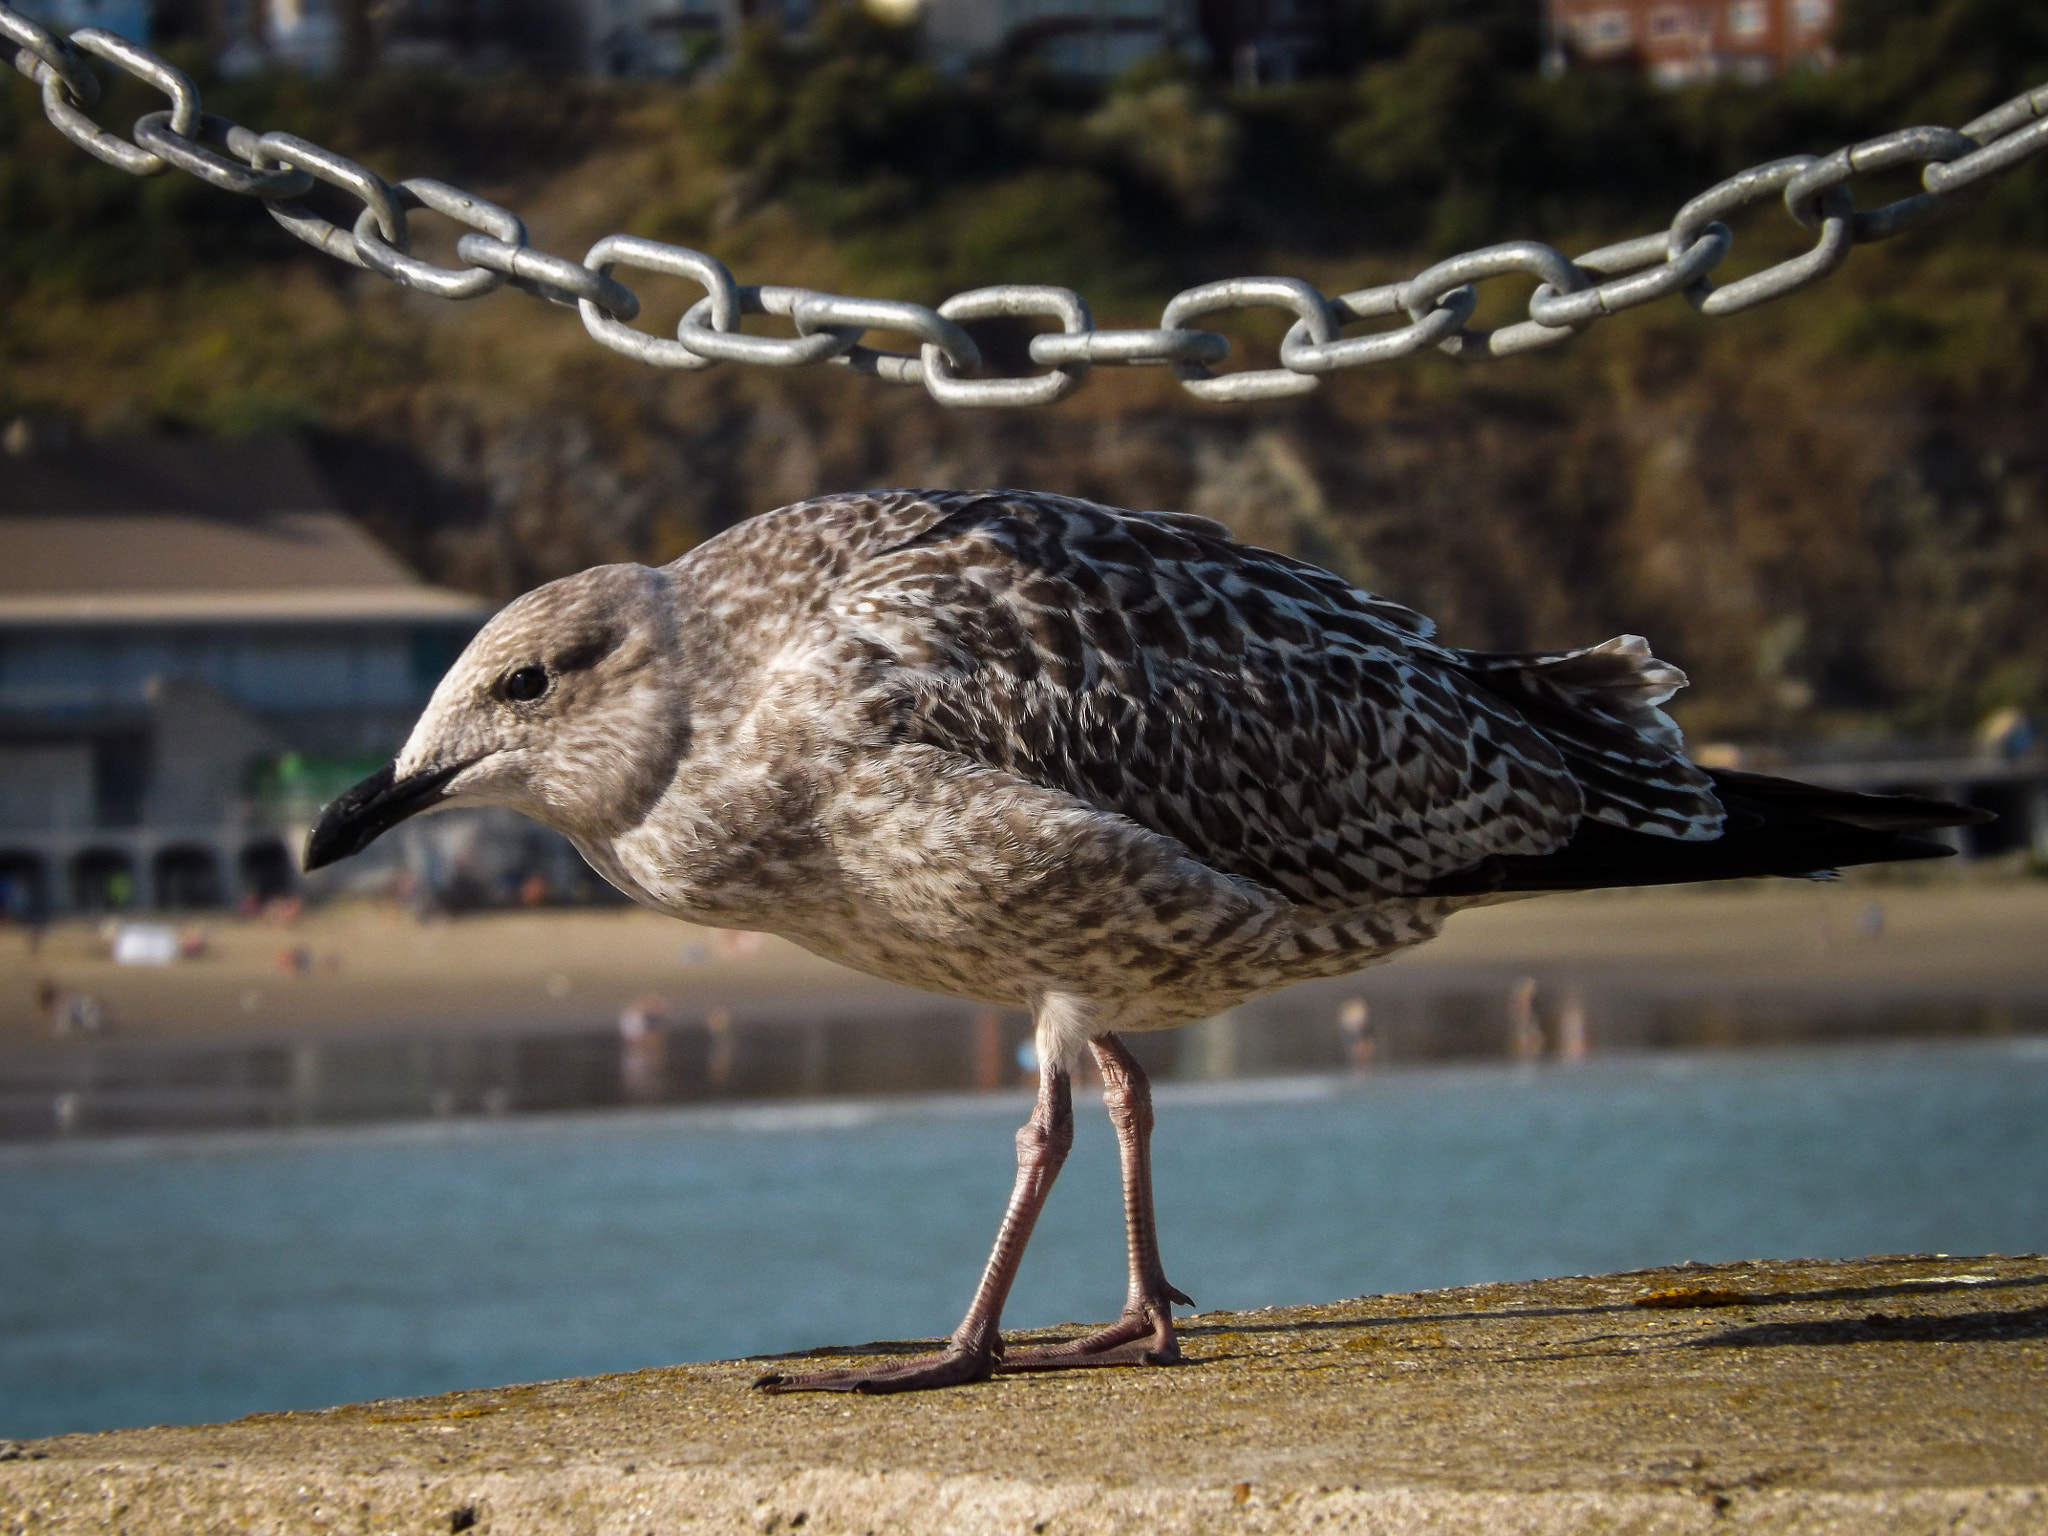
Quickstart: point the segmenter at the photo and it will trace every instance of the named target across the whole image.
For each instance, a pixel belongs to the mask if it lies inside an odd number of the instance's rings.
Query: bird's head
[[[304,862],[308,872],[353,854],[410,815],[446,803],[505,805],[568,835],[601,841],[637,823],[668,783],[687,748],[690,724],[680,667],[673,583],[665,571],[623,564],[598,567],[535,589],[497,613],[468,646],[438,686],[397,759],[329,803],[309,837]]]

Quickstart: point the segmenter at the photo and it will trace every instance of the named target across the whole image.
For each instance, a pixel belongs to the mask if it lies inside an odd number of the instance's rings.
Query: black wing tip
[[[1735,769],[1711,768],[1705,770],[1725,799],[1749,800],[1759,805],[1779,807],[1807,816],[1874,832],[1906,833],[1987,824],[1999,820],[1998,813],[1985,808],[1922,795],[1877,793],[1830,788],[1788,778]]]
[[[1930,838],[1917,837],[1906,834],[1899,834],[1894,837],[1891,859],[1901,861],[1923,860],[1958,856],[1961,850],[1954,844]],[[1982,820],[1997,820],[1995,815],[1986,813]],[[1974,822],[1961,825],[1981,824]]]
[[[1769,804],[1737,821],[1720,839],[1693,841],[1628,830],[1588,818],[1581,821],[1570,840],[1549,854],[1496,856],[1431,882],[1422,894],[1449,897],[1552,893],[1580,890],[1705,883],[1754,878],[1833,879],[1848,867],[1950,858],[1961,851],[1952,841],[1790,812],[1781,804]],[[1980,816],[1964,821],[1947,819],[1917,825],[1916,832],[1977,823],[1988,818]]]

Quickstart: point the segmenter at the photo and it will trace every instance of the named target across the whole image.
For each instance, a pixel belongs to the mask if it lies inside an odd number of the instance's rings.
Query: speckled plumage
[[[656,574],[677,629],[676,683],[689,697],[690,740],[657,798],[607,793],[627,813],[564,827],[601,871],[648,904],[700,921],[767,928],[848,964],[923,986],[1022,1007],[1061,993],[1107,1028],[1164,1028],[1294,980],[1351,970],[1433,935],[1462,899],[1431,897],[1428,883],[1497,854],[1541,854],[1563,843],[1584,814],[1691,838],[1718,831],[1720,808],[1656,704],[1683,680],[1632,639],[1562,656],[1488,657],[1441,646],[1423,617],[1287,557],[1235,544],[1220,525],[1176,514],[1135,514],[1042,494],[903,493],[823,498],[751,519]],[[505,613],[508,648],[562,632],[560,588],[544,588]],[[1541,731],[1528,718],[1540,710],[1573,728]],[[604,590],[649,579],[591,573]]]
[[[605,566],[528,593],[491,621],[448,674],[398,760],[328,809],[308,859],[325,863],[436,799],[505,804],[559,829],[615,884],[646,904],[698,922],[769,930],[851,966],[912,984],[1033,1010],[1043,1068],[1039,1105],[1019,1138],[1018,1186],[977,1300],[942,1356],[893,1367],[765,1381],[777,1389],[911,1390],[1016,1370],[1178,1359],[1149,1196],[1149,1096],[1116,1032],[1172,1027],[1290,982],[1352,971],[1434,936],[1452,911],[1496,892],[1808,870],[1928,851],[1898,833],[1968,818],[1955,807],[1852,796],[1693,766],[1661,704],[1685,679],[1629,635],[1583,651],[1509,656],[1452,649],[1420,615],[1289,557],[1236,544],[1218,523],[1033,493],[886,492],[820,498],[747,521],[664,568]],[[1010,1276],[1071,1137],[1068,1072],[1091,1052],[1102,1070],[1123,1157],[1132,1293],[1123,1321],[1077,1345],[1004,1358],[996,1328]]]

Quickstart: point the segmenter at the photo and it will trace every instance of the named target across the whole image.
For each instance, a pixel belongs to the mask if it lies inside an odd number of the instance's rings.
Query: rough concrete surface
[[[82,1532],[413,1533],[824,1533],[1365,1532],[2048,1532],[2048,1258],[1925,1256],[1707,1266],[1474,1287],[1188,1320],[1184,1367],[1004,1377],[966,1389],[895,1397],[761,1396],[747,1390],[761,1363],[730,1362],[243,1419],[227,1425],[129,1430],[0,1446],[0,1513],[11,1536]],[[893,1354],[921,1346],[878,1343],[831,1354]]]

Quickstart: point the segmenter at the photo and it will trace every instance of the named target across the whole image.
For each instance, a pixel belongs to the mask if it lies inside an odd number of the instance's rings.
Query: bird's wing
[[[1475,658],[1435,643],[1429,620],[1297,560],[1234,543],[1223,526],[1185,515],[1122,512],[1079,501],[1027,493],[934,495],[914,534],[892,503],[888,541],[871,544],[831,593],[831,623],[862,644],[894,738],[938,746],[1072,795],[1176,839],[1209,866],[1265,884],[1301,904],[1332,909],[1410,891],[1497,854],[1544,853],[1564,843],[1590,805],[1560,746],[1504,693],[1565,697],[1583,678],[1553,658]],[[1505,691],[1486,686],[1488,665],[1509,677]]]

